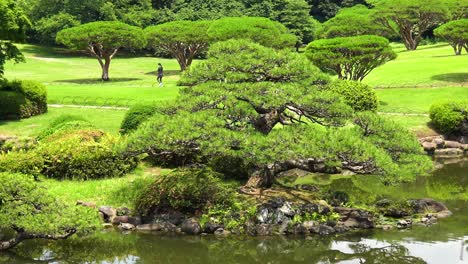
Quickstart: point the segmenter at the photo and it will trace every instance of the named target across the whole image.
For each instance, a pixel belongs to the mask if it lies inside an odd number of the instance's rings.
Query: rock
[[[186,219],[181,225],[182,232],[183,232],[190,235],[196,235],[200,234],[202,230],[200,225],[198,221],[194,218],[188,218],[190,219]]]
[[[349,229],[349,228],[345,226],[341,225],[338,225],[334,227],[335,232],[338,233],[344,233],[350,230]]]
[[[423,142],[422,145],[423,149],[427,152],[433,153],[432,152],[436,150],[437,145],[435,143],[429,142]]]
[[[445,142],[444,140],[440,138],[436,138],[435,140],[434,138],[434,143],[435,143],[437,148],[439,149],[444,148],[444,144]]]
[[[102,226],[104,229],[113,228],[113,225],[109,223],[105,223],[103,224],[102,225]]]
[[[268,218],[269,212],[267,208],[262,208],[257,215],[257,220],[261,223],[266,223],[268,222]]]
[[[309,233],[310,231],[302,224],[295,224],[289,229],[289,233],[293,234],[294,235],[304,235]],[[314,227],[310,228],[313,229]]]
[[[464,151],[462,149],[456,148],[447,148],[445,149],[436,149],[434,153],[436,157],[460,157],[464,155]]]
[[[412,221],[408,219],[406,220],[402,220],[404,219],[400,220],[397,223],[397,227],[400,228],[407,228],[411,226],[412,225]]]
[[[225,237],[230,235],[231,233],[229,231],[222,229],[224,228],[220,228],[218,229],[214,232],[214,234],[215,236],[220,237]]]
[[[96,208],[96,204],[95,203],[82,201],[78,201],[77,200],[76,205],[79,205],[91,208]]]
[[[121,224],[122,223],[128,223],[132,224],[136,226],[141,224],[141,218],[137,217],[121,216],[117,216],[113,218],[112,223],[112,224],[117,225]]]
[[[100,207],[99,207],[98,211],[103,214],[104,220],[106,222],[111,222],[112,220],[116,215],[116,210],[110,206],[102,206]]]
[[[375,205],[378,207],[387,207],[393,204],[393,201],[389,199],[384,199],[377,201]]]
[[[256,234],[256,226],[255,222],[251,220],[247,220],[245,224],[244,225],[244,230],[247,235],[251,236],[255,236]]]
[[[314,226],[311,230],[311,232],[321,235],[321,236],[328,235],[335,233],[335,229],[329,226],[325,225],[320,225],[318,226]]]
[[[136,229],[135,225],[128,223],[120,223],[118,227],[121,230],[127,231],[131,231]]]
[[[208,222],[206,223],[205,224],[203,228],[203,232],[210,234],[213,234],[217,229],[222,228],[224,227],[222,225],[210,222]]]
[[[360,209],[340,207],[335,207],[333,210],[341,215],[341,219],[340,220],[343,224],[345,226],[351,228],[362,228],[364,229],[373,228],[375,224],[374,223],[374,219],[372,213]]]
[[[294,210],[292,208],[291,204],[289,202],[285,202],[282,207],[278,209],[281,213],[285,216],[293,217],[295,214]]]
[[[163,223],[147,224],[137,225],[136,228],[138,231],[163,232],[173,232],[176,230],[176,226],[171,223],[167,222]]]
[[[451,215],[452,214],[444,204],[435,200],[428,198],[423,198],[425,199],[409,200],[408,203],[412,206],[414,213],[422,214],[428,212],[440,214],[442,217],[446,217]]]
[[[167,222],[171,223],[175,225],[179,225],[186,219],[185,215],[180,212],[176,211],[172,211],[168,212],[154,214],[151,218],[152,219],[146,219],[145,222],[151,222],[155,223],[162,222]]]
[[[462,144],[458,143],[460,142],[452,141],[445,141],[445,148],[461,148],[462,146]]]
[[[259,236],[267,236],[271,235],[271,226],[268,224],[261,224],[256,227],[256,234]]]
[[[443,210],[439,212],[438,212],[435,214],[437,218],[446,218],[452,215],[452,212],[449,210]]]
[[[313,221],[305,221],[303,224],[303,225],[306,229],[310,231],[313,227],[318,225],[318,223]]]

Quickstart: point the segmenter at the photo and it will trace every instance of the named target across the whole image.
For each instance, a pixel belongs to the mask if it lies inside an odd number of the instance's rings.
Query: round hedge
[[[147,120],[154,115],[157,110],[158,106],[154,103],[152,104],[140,104],[132,106],[128,111],[125,116],[122,122],[121,127],[121,134],[127,134],[137,129],[140,124]]]
[[[441,102],[433,104],[430,109],[430,117],[432,126],[437,130],[445,134],[449,134],[458,133],[464,135],[468,135],[468,101],[459,101],[457,102]]]
[[[37,82],[31,81],[4,81],[0,83],[0,106],[0,119],[5,120],[14,120],[29,117],[47,112],[47,92],[45,86]]]
[[[376,94],[373,88],[363,83],[355,81],[337,80],[327,86],[328,89],[344,97],[346,103],[356,111],[376,111],[378,107],[378,99]]]

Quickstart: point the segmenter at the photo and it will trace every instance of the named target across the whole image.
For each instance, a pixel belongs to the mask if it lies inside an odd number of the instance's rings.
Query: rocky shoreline
[[[440,135],[438,136],[424,137],[419,139],[420,142],[423,148],[428,154],[437,158],[451,158],[468,156],[468,137],[460,137],[456,139],[452,140],[450,138]]]
[[[402,203],[397,203],[387,199],[379,201],[374,205],[375,211],[370,211],[358,208],[336,207],[328,205],[325,201],[313,202],[305,202],[287,201],[281,198],[275,198],[258,205],[255,215],[240,225],[233,227],[225,226],[213,218],[204,221],[198,217],[185,215],[179,212],[171,212],[155,215],[150,219],[139,216],[134,216],[128,208],[113,208],[109,206],[102,206],[97,208],[106,228],[116,228],[124,232],[147,232],[165,234],[205,235],[212,234],[216,236],[242,235],[259,236],[286,235],[319,235],[323,236],[346,232],[354,230],[379,228],[384,229],[400,228],[398,229],[410,228],[413,224],[430,225],[437,223],[438,219],[447,217],[452,214],[445,205],[432,199],[426,199],[409,200]],[[79,201],[77,204],[96,208],[94,204]]]

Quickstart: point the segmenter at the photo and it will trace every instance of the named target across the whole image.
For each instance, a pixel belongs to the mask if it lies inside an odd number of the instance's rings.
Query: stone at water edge
[[[218,228],[214,233],[215,236],[221,237],[225,237],[230,235],[231,233],[229,231],[225,230],[222,228]]]
[[[190,235],[196,235],[201,234],[202,230],[202,229],[199,222],[194,218],[190,218],[188,219],[187,219],[182,223],[180,227],[182,231],[183,232]]]
[[[261,224],[256,227],[256,234],[259,236],[267,236],[271,235],[272,231],[271,226],[268,224]]]
[[[136,229],[135,225],[128,223],[122,223],[117,227],[120,229],[126,231],[132,231]]]
[[[98,211],[103,214],[105,222],[111,222],[112,220],[116,215],[116,210],[110,206],[103,206],[99,207]]]
[[[428,152],[430,152],[435,151],[436,147],[437,147],[435,143],[429,142],[423,142],[422,145],[424,150]]]
[[[435,152],[435,156],[448,157],[458,156],[462,156],[464,155],[464,151],[462,149],[458,148],[446,148],[444,149],[436,149]]]
[[[445,148],[462,148],[462,144],[458,142],[454,141],[445,141]]]
[[[436,138],[435,140],[434,138],[434,143],[436,144],[437,148],[444,148],[444,144],[445,142],[444,140],[440,138]]]
[[[321,225],[313,227],[311,230],[311,232],[321,235],[321,236],[330,235],[334,233],[335,233],[334,227],[333,229],[332,227],[325,225],[321,224]]]
[[[222,225],[210,222],[208,222],[204,225],[203,230],[204,233],[212,234],[218,229],[223,227]]]
[[[145,224],[140,225],[136,226],[136,229],[139,231],[154,232],[173,232],[176,230],[176,226],[170,223],[166,222],[165,223]]]
[[[132,224],[136,226],[141,224],[141,218],[139,217],[121,216],[117,216],[113,218],[112,223],[112,224],[117,225],[121,224],[122,223],[128,223]]]

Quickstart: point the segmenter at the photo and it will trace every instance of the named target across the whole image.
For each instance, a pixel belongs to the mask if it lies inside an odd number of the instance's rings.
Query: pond
[[[58,242],[42,241],[32,241],[20,246],[13,252],[0,254],[0,263],[16,263],[20,264],[33,263],[97,263],[101,264],[166,263],[331,263],[440,263],[448,264],[468,263],[468,160],[442,166],[429,177],[420,177],[414,183],[384,188],[378,182],[371,179],[363,180],[357,177],[344,178],[330,181],[334,188],[348,190],[352,199],[366,199],[371,201],[384,198],[418,198],[429,197],[445,202],[454,215],[429,227],[415,226],[406,230],[381,230],[359,231],[342,235],[323,237],[314,236],[308,237],[274,237],[262,238],[240,237],[217,238],[210,236],[193,237],[187,236],[161,236],[148,234],[105,232],[89,237]]]

